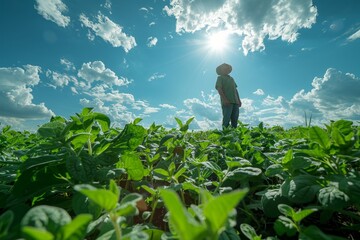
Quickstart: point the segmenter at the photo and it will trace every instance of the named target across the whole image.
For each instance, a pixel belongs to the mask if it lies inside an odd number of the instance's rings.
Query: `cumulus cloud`
[[[158,41],[159,40],[155,37],[149,37],[147,40],[147,45],[148,47],[152,47],[156,45]]]
[[[360,38],[360,29],[347,38],[348,41],[353,41]]]
[[[40,81],[39,73],[41,72],[41,68],[37,66],[30,65],[26,65],[22,67],[16,67],[0,68],[0,115],[3,117],[9,117],[27,119],[40,119],[49,117],[55,114],[46,107],[44,103],[36,104],[33,103],[32,87],[38,85]]]
[[[114,89],[106,84],[100,84],[82,93],[88,96],[88,98],[83,98],[80,102],[83,106],[90,107],[94,107],[96,111],[100,111],[110,116],[115,125],[121,126],[132,121],[136,118],[145,118],[152,114],[159,112],[160,108],[151,106],[147,101],[135,99],[134,95],[128,93],[124,93]]]
[[[219,96],[216,91],[211,91],[209,94],[201,93],[201,99],[195,98],[185,99],[183,102],[185,108],[178,110],[175,114],[175,116],[181,119],[186,120],[191,117],[195,117],[191,127],[194,129],[201,129],[203,130],[213,128],[221,127],[221,118],[222,116]],[[170,115],[172,116],[168,116],[168,120],[166,124],[169,126],[174,126],[173,120],[174,116]]]
[[[107,42],[108,42],[114,47],[123,47],[126,53],[136,46],[135,38],[124,33],[122,27],[111,20],[100,12],[96,17],[94,22],[89,19],[85,14],[80,14],[80,20],[84,26],[92,30],[95,35],[100,37]],[[93,39],[91,36],[89,39]]]
[[[262,89],[258,89],[254,92],[253,93],[253,94],[257,95],[261,95],[260,96],[265,94],[263,90]]]
[[[312,125],[322,125],[332,120],[346,119],[356,121],[360,120],[360,91],[360,78],[350,73],[343,73],[335,69],[329,68],[322,77],[315,77],[312,82],[310,91],[300,90],[292,96],[290,100],[286,99],[282,96],[272,96],[268,95],[258,99],[242,98],[242,105],[240,112],[239,120],[251,125],[256,125],[260,122],[264,122],[266,125],[273,126],[278,125],[288,127],[303,125],[305,122],[305,114],[312,117]],[[216,91],[209,94],[202,93],[202,98],[193,98],[184,100],[184,108],[176,112],[176,116],[186,119],[192,116],[195,116],[193,127],[200,129],[220,128],[222,115],[220,103]]]
[[[343,73],[335,69],[330,68],[326,72],[323,77],[317,77],[312,80],[312,89],[308,92],[302,90],[295,94],[290,103],[291,111],[295,114],[302,110],[302,116],[305,110],[306,111],[312,114],[313,118],[320,120],[334,120],[342,118],[349,119],[360,119],[360,107],[358,103],[360,102],[360,92],[357,90],[360,89],[360,79],[354,75],[349,73]]]
[[[192,1],[184,0],[172,0],[169,5],[164,7],[164,11],[170,16],[176,17],[176,32],[195,32],[204,29],[208,31],[216,29],[225,29],[238,35],[243,36],[242,47],[245,56],[250,50],[251,52],[265,49],[264,40],[266,38],[272,40],[280,38],[284,41],[293,42],[297,40],[299,28],[310,28],[316,22],[317,10],[313,5],[312,0],[294,1],[274,0],[275,1],[252,0],[241,1],[235,0],[196,0]]]
[[[35,8],[38,12],[41,15],[47,20],[49,20],[55,23],[59,26],[61,27],[65,27],[69,25],[70,21],[70,17],[69,17],[62,14],[68,11],[67,6],[60,0],[36,0],[36,3]]]
[[[125,78],[120,78],[111,70],[105,67],[105,64],[101,61],[96,61],[92,62],[84,63],[81,68],[78,72],[78,77],[80,77],[85,80],[90,84],[96,81],[101,81],[111,86],[113,85],[120,86],[125,86],[131,83],[132,82]]]

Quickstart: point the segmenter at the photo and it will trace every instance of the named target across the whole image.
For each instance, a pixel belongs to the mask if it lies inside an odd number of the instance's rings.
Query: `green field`
[[[171,130],[154,124],[147,128],[143,127],[139,118],[120,129],[112,127],[108,116],[86,108],[71,118],[55,117],[40,127],[36,133],[14,131],[10,126],[2,127],[0,134],[0,239],[8,240],[19,239],[55,239],[59,240],[92,239],[223,239],[360,239],[360,128],[358,123],[345,120],[332,121],[323,126],[298,126],[287,130],[280,127],[265,127],[262,123],[254,127],[241,123],[237,129],[198,131],[188,130],[193,118],[185,122],[176,119],[178,127]]]

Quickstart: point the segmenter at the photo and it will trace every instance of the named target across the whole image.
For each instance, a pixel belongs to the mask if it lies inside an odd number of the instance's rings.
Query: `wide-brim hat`
[[[219,75],[229,75],[227,74],[231,73],[232,69],[232,66],[226,63],[224,63],[220,65],[216,68],[216,73]]]

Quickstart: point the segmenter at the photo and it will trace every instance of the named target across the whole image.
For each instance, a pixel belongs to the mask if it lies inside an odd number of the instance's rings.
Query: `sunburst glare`
[[[229,45],[229,36],[228,32],[224,31],[218,31],[220,32],[215,32],[210,34],[207,39],[207,47],[211,50],[217,52],[221,52],[227,49]]]

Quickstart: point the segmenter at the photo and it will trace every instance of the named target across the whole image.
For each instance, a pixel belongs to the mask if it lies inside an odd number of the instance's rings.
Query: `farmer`
[[[233,78],[229,74],[232,70],[232,66],[228,64],[224,63],[215,68],[218,75],[215,87],[220,95],[221,101],[222,110],[223,118],[222,123],[223,129],[228,127],[230,122],[232,127],[235,128],[237,127],[239,115],[239,108],[242,104],[237,90],[237,86]]]

